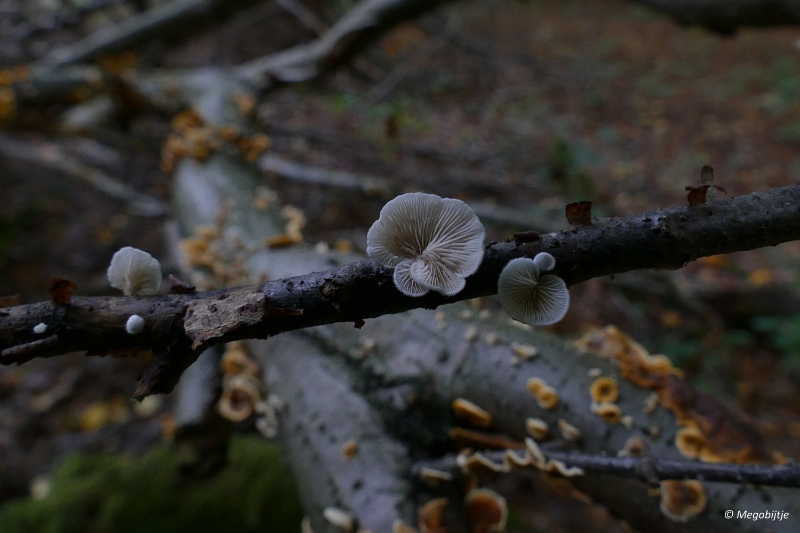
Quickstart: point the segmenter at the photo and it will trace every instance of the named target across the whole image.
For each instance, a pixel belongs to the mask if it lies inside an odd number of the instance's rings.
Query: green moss
[[[159,447],[143,458],[131,458],[106,454],[94,455],[76,454],[62,463],[53,474],[50,496],[39,501],[28,498],[8,502],[0,510],[0,531],[7,533],[140,533],[207,532],[290,531],[297,530],[302,515],[292,480],[283,464],[278,447],[255,438],[235,437],[231,444],[229,465],[215,478],[200,482],[182,483],[177,472],[175,452],[166,446]]]

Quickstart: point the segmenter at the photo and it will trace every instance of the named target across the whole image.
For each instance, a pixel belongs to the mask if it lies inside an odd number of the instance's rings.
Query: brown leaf
[[[580,201],[566,205],[566,216],[569,223],[574,226],[584,226],[591,225],[591,213],[592,201]]]
[[[60,278],[54,278],[51,283],[50,289],[49,290],[54,304],[70,304],[72,294],[77,287],[76,284],[68,280]]]
[[[170,273],[169,278],[171,285],[170,292],[177,294],[188,294],[196,292],[196,287],[188,283],[181,280]]]
[[[690,207],[702,206],[706,204],[706,196],[710,185],[702,185],[704,186],[696,187],[686,186],[685,189],[688,193],[688,199]]]

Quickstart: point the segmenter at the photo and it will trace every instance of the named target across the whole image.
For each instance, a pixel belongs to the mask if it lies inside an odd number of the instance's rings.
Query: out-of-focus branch
[[[325,33],[311,42],[254,60],[241,66],[239,70],[245,78],[269,86],[274,81],[290,83],[308,81],[346,61],[387,29],[403,21],[417,16],[424,12],[439,6],[447,0],[364,0],[339,20]]]
[[[322,34],[328,29],[328,25],[312,11],[306,7],[303,3],[297,0],[275,0],[276,4],[291,14],[300,22],[309,29],[318,34]]]
[[[246,0],[233,3],[222,0],[175,0],[157,6],[140,14],[131,17],[118,25],[103,28],[89,35],[83,39],[69,46],[57,48],[37,62],[34,68],[54,69],[95,58],[101,55],[119,52],[133,47],[156,36],[169,36],[179,30],[182,31],[210,17],[225,7],[235,6],[236,10],[251,5],[256,0]]]
[[[128,203],[136,214],[144,216],[159,216],[165,214],[167,208],[162,201],[156,198],[137,191],[126,184],[110,177],[99,170],[86,165],[75,159],[68,156],[58,145],[41,140],[35,145],[12,139],[4,135],[0,135],[0,156],[48,168],[57,171],[86,182],[96,189],[111,197]]]
[[[272,153],[267,153],[258,160],[258,166],[262,171],[275,173],[283,178],[299,182],[343,189],[355,190],[372,195],[378,195],[387,199],[397,192],[389,180],[376,176],[369,176],[343,171],[331,170],[295,163]]]
[[[691,25],[699,25],[713,31],[725,34],[731,33],[740,27],[754,26],[758,27],[784,25],[797,25],[800,21],[800,3],[796,0],[633,0],[636,2],[645,5],[670,16],[682,24]]]

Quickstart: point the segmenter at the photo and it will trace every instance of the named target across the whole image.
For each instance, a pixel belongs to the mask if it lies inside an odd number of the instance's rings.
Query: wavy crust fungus
[[[660,485],[661,499],[660,508],[663,514],[672,520],[678,522],[686,522],[690,519],[702,513],[706,506],[707,500],[704,487],[700,481],[694,480],[663,480]]]

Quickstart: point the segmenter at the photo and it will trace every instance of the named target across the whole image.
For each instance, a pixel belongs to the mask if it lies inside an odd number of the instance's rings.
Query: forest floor
[[[422,190],[496,206],[536,221],[549,231],[567,228],[562,206],[576,200],[592,200],[594,216],[626,215],[686,203],[685,186],[699,184],[702,165],[715,167],[715,181],[731,196],[797,183],[800,177],[800,33],[795,29],[744,30],[729,38],[679,26],[657,14],[621,0],[581,1],[544,0],[537,2],[459,2],[433,17],[396,28],[349,67],[311,85],[284,87],[258,103],[257,113],[272,141],[272,154],[313,167],[382,176],[405,190]],[[775,449],[800,459],[800,310],[781,305],[733,315],[677,290],[655,291],[650,277],[620,276],[619,280],[593,280],[572,288],[572,310],[553,330],[570,338],[592,325],[615,324],[655,353],[666,353],[701,390],[710,391],[752,415]],[[104,449],[140,453],[170,433],[168,402],[135,408],[127,401],[142,365],[136,361],[73,355],[0,369],[0,499],[26,493],[32,477],[48,472],[57,459],[76,449]],[[76,281],[81,294],[109,293],[104,271],[114,250],[131,244],[164,258],[165,271],[177,271],[166,250],[162,217],[142,217],[79,180],[0,154],[0,294],[20,294],[23,303],[46,299],[49,280],[56,275]],[[170,201],[170,176],[158,170],[161,143],[170,130],[169,118],[144,110],[106,124],[103,137],[87,138],[60,132],[55,124],[65,109],[45,109],[28,118],[23,129],[0,132],[23,140],[58,139],[70,154],[143,192]],[[313,37],[290,14],[260,11],[258,6],[169,49],[155,44],[140,55],[141,68],[234,64]],[[800,292],[800,245],[796,243],[697,261],[667,280],[716,293],[721,303],[727,294],[757,294],[775,287]],[[385,199],[290,181],[275,175],[265,175],[263,183],[306,214],[305,240],[364,250],[366,229],[376,218]],[[490,240],[501,240],[525,226],[487,222]],[[63,29],[60,39],[66,43],[88,29],[81,27]],[[20,56],[7,55],[0,65],[11,66]],[[307,2],[324,14],[323,2]]]

